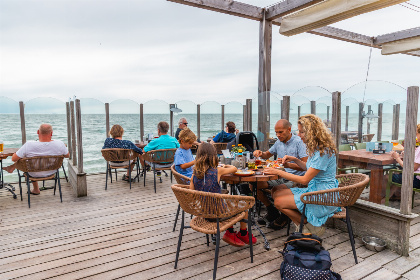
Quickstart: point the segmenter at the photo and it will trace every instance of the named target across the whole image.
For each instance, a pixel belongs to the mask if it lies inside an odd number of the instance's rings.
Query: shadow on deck
[[[23,201],[13,199],[10,194],[4,191],[0,191],[1,238],[0,251],[0,279],[116,279],[210,279],[212,275],[214,252],[214,244],[207,248],[205,236],[190,229],[185,230],[177,271],[173,269],[178,235],[179,225],[176,232],[171,232],[177,206],[177,202],[170,188],[170,177],[163,177],[163,183],[158,183],[156,195],[153,190],[153,176],[148,176],[145,188],[142,182],[133,184],[131,191],[127,182],[120,180],[108,185],[108,190],[104,191],[105,181],[105,174],[88,176],[88,197],[75,198],[68,183],[63,182],[63,203],[60,203],[59,196],[53,196],[53,190],[45,190],[38,196],[31,196],[31,209],[28,208],[26,194]],[[328,229],[324,237],[324,247],[330,251],[333,262],[333,269],[341,274],[344,279],[417,279],[420,274],[420,218],[416,218],[411,225],[411,255],[408,259],[388,250],[377,253],[369,251],[362,246],[360,238],[356,238],[356,244],[359,264],[355,265],[347,233],[334,229]],[[237,279],[279,279],[279,268],[282,258],[279,252],[286,238],[286,230],[273,231],[263,228],[271,244],[271,251],[265,251],[260,241],[254,248],[254,264],[250,263],[248,247],[238,248],[227,245],[222,240],[217,274],[218,278]],[[420,201],[416,200],[415,212],[420,212]]]

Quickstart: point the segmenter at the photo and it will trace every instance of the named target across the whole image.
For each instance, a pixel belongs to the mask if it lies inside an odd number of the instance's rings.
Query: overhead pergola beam
[[[380,45],[394,41],[396,41],[420,36],[420,27],[416,27],[411,29],[403,30],[397,32],[381,35],[376,37],[374,41],[375,44]]]
[[[387,55],[400,53],[404,53],[414,51],[419,51],[420,49],[420,35],[419,37],[415,37],[402,40],[394,41],[387,43],[383,44],[382,47],[382,52],[381,50],[382,55]]]
[[[404,2],[408,0],[353,0],[349,1],[337,0],[326,0],[308,7],[286,16],[282,18],[282,24],[280,27],[280,34],[290,36],[309,31],[318,28],[329,25],[336,22],[376,10]]]
[[[173,2],[218,12],[228,14],[259,21],[263,21],[263,9],[258,7],[242,3],[237,1],[221,0],[166,0]],[[389,34],[378,36],[377,38],[364,35],[329,26],[326,26],[318,28],[306,32],[308,33],[330,38],[366,46],[371,46],[375,48],[381,49],[381,46],[377,42],[378,39],[383,36],[388,36]],[[281,26],[282,18],[278,18],[271,21],[273,25]],[[413,51],[404,54],[420,57],[420,51]],[[285,1],[291,4],[291,0]],[[306,0],[300,0],[301,4]],[[417,32],[416,29],[410,33]],[[307,1],[308,3],[315,1]]]
[[[259,7],[232,0],[168,0],[168,1],[196,7],[214,11],[227,14],[233,15],[258,21],[262,20],[263,16],[263,9]]]
[[[299,10],[305,8],[323,1],[324,0],[286,0],[284,1],[276,4],[266,9],[266,19],[269,20],[273,20],[281,17],[287,14],[289,14]]]

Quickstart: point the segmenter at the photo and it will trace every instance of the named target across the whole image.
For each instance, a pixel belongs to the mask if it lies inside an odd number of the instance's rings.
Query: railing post
[[[110,137],[110,133],[109,135],[110,129],[110,124],[109,107],[109,103],[105,103],[105,107],[106,121],[106,136],[107,138]]]
[[[371,122],[367,121],[367,134],[370,134],[370,123]],[[371,109],[371,105],[368,105],[368,113],[369,113]]]
[[[83,173],[83,154],[82,135],[82,128],[81,115],[81,111],[80,100],[78,99],[76,99],[76,108],[76,112],[77,132],[77,141],[78,161],[78,174]]]
[[[301,106],[298,106],[298,120],[300,118],[301,114]]]
[[[22,144],[23,146],[26,142],[26,133],[25,122],[24,105],[23,101],[20,101],[19,104],[20,111],[21,129],[22,140]]]
[[[140,104],[140,141],[143,142],[144,136],[144,121],[143,108],[143,104]]]
[[[332,95],[332,116],[331,131],[335,138],[335,144],[338,152],[339,145],[341,144],[341,92],[333,92]],[[338,162],[338,155],[336,155],[337,164]]]
[[[225,105],[221,105],[221,130],[224,130],[224,126],[225,112],[224,114]]]
[[[242,130],[245,131],[247,131],[248,124],[247,123],[247,106],[245,105],[243,105],[243,126]]]
[[[200,138],[200,128],[201,130],[200,123],[200,104],[197,104],[197,138],[201,139]]]
[[[71,144],[71,129],[70,120],[71,116],[70,115],[70,103],[68,102],[66,102],[66,110],[67,128],[67,146],[70,151],[71,149],[72,145]],[[72,153],[70,152],[70,159],[72,159]]]
[[[75,124],[74,101],[71,101],[70,104],[71,123],[72,141],[71,140],[72,145],[71,148],[72,156],[72,160],[73,166],[76,166],[77,164],[76,145],[76,131]]]
[[[247,112],[247,129],[248,131],[252,131],[252,99],[248,99],[246,100]]]
[[[312,114],[316,115],[316,101],[310,101],[311,107],[311,114]]]
[[[348,126],[349,114],[349,106],[346,106],[346,114],[345,127],[345,131],[348,131],[349,130]]]
[[[383,107],[383,103],[379,103],[378,106],[378,120],[377,137],[377,141],[381,141],[382,131],[382,123]]]
[[[173,131],[173,111],[170,110],[170,136],[174,137],[172,136],[174,136]],[[169,104],[169,109],[170,109],[176,105],[174,104]]]
[[[282,99],[283,104],[282,109],[283,114],[281,116],[282,119],[290,120],[290,96],[283,96],[283,101]]]
[[[358,126],[358,142],[360,143],[362,142],[362,138],[363,130],[362,131],[363,125],[363,111],[364,103],[359,103],[359,109]]]

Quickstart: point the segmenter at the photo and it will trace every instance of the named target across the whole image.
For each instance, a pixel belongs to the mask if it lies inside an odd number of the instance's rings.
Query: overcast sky
[[[161,0],[109,0],[105,1],[83,0],[32,0],[0,0],[0,96],[6,96],[18,101],[26,101],[35,97],[54,97],[64,101],[75,95],[79,98],[96,98],[104,102],[120,99],[132,99],[140,104],[156,98],[170,102],[189,100],[199,103],[206,101],[225,103],[232,101],[244,102],[246,98],[257,97],[258,69],[258,42],[259,22]],[[272,91],[284,95],[291,95],[302,88],[311,86],[299,92],[309,95],[313,92],[322,96],[323,89],[312,90],[314,86],[320,86],[330,91],[342,91],[365,80],[370,48],[309,34],[302,34],[291,37],[280,36],[278,26],[273,26],[272,69]],[[373,36],[420,26],[420,13],[398,5],[356,17],[333,25],[351,31]],[[420,84],[420,57],[401,55],[382,56],[379,49],[373,49],[368,80],[383,80],[405,87]],[[405,99],[405,90],[388,83],[379,83],[378,87],[374,86],[367,88],[365,99],[381,98],[384,91],[397,95],[396,99]],[[363,83],[346,92],[357,98],[362,99],[364,87]],[[247,1],[243,2],[263,7],[277,1]],[[420,0],[411,0],[412,5],[420,6]]]

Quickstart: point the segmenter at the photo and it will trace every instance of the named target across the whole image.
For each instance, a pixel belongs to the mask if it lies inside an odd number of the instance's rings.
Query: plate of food
[[[255,174],[255,172],[251,170],[236,170],[238,171],[234,173],[235,175],[240,176],[251,176]]]

